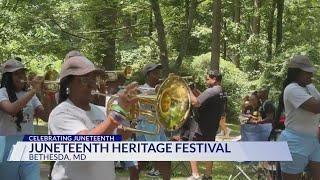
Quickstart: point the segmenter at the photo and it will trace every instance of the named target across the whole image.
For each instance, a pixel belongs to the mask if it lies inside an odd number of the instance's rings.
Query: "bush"
[[[277,101],[279,95],[282,89],[282,84],[285,78],[287,70],[287,62],[295,55],[307,55],[316,67],[317,70],[320,58],[320,54],[318,51],[318,47],[316,47],[304,45],[305,46],[297,46],[293,48],[291,48],[274,56],[271,62],[265,62],[261,63],[263,68],[263,74],[258,81],[258,85],[263,86],[261,85],[266,85],[270,87],[271,91],[270,98],[275,100]],[[320,84],[318,79],[320,78],[320,72],[316,72],[314,76],[314,82],[313,82],[317,87],[318,89]]]

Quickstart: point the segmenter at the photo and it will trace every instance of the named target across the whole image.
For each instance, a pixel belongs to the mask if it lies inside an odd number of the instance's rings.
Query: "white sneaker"
[[[191,176],[186,179],[189,180],[201,180],[202,179],[201,176],[195,176],[191,175]]]

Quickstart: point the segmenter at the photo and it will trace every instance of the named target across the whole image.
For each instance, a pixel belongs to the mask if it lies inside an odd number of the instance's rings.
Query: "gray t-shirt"
[[[78,133],[83,130],[90,130],[94,128],[106,119],[106,111],[104,107],[99,106],[92,104],[90,104],[91,111],[85,111],[78,107],[73,104],[70,100],[66,100],[57,106],[51,113],[49,117],[49,122],[48,126],[49,130],[49,134],[54,135],[74,135]],[[54,166],[52,172],[52,176],[54,180],[65,180],[69,179],[84,180],[92,179],[99,180],[111,180],[115,179],[114,163],[105,161],[95,162],[75,162],[57,161]]]
[[[203,103],[204,102],[211,97],[212,97],[221,93],[222,93],[222,87],[219,85],[217,85],[210,88],[207,88],[204,92],[200,94],[197,98],[200,103],[201,106]]]
[[[306,101],[313,97],[318,100],[320,100],[320,95],[318,91],[313,84],[311,84],[305,87],[301,87],[296,83],[291,83],[285,88],[284,95],[284,102],[286,118],[285,124],[286,128],[289,128],[305,134],[313,136],[317,136],[318,129],[319,123],[319,115],[313,113],[305,110],[300,107]]]
[[[0,109],[0,136],[17,135],[34,134],[33,120],[35,111],[38,107],[42,105],[38,98],[34,95],[32,98],[26,105],[23,109],[23,120],[21,123],[21,129],[20,133],[17,129],[17,126],[15,122],[16,121],[16,117],[9,114]],[[5,101],[9,101],[9,98],[7,93],[6,88],[1,88],[0,91],[0,102]],[[21,91],[16,93],[17,98],[19,99],[24,96],[27,92],[25,91]]]

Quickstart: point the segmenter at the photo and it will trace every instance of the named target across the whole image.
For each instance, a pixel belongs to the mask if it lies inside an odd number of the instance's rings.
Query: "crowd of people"
[[[153,63],[146,64],[141,72],[145,78],[143,86],[133,82],[125,85],[125,78],[120,74],[116,81],[106,81],[102,86],[96,84],[103,75],[104,71],[98,68],[88,59],[78,51],[70,51],[66,56],[59,75],[59,90],[56,94],[48,96],[41,96],[42,104],[37,96],[43,92],[43,77],[33,75],[32,79],[27,77],[28,71],[20,59],[10,59],[2,64],[1,73],[2,73],[0,95],[0,136],[6,136],[11,138],[0,138],[1,143],[6,140],[1,160],[5,159],[10,152],[10,147],[18,141],[26,134],[34,134],[33,119],[38,118],[48,122],[48,135],[90,135],[119,134],[123,136],[125,140],[138,141],[215,141],[217,135],[229,136],[231,130],[226,125],[228,95],[222,85],[223,75],[218,71],[208,71],[205,77],[207,88],[202,92],[195,87],[189,87],[192,108],[185,124],[172,136],[167,133],[165,128],[160,127],[158,135],[152,135],[127,131],[123,126],[133,126],[126,118],[131,107],[138,101],[137,94],[152,95],[156,94],[157,87],[161,82],[161,65]],[[320,94],[311,81],[315,69],[307,56],[293,56],[288,65],[287,75],[283,85],[283,89],[279,97],[279,104],[277,108],[269,98],[269,88],[265,87],[244,96],[241,108],[240,119],[242,124],[256,125],[267,124],[273,127],[269,137],[273,136],[276,128],[285,127],[280,136],[279,141],[287,141],[293,160],[288,162],[281,162],[282,179],[287,180],[298,179],[307,166],[311,169],[312,178],[317,180],[320,176],[320,135],[319,128]],[[50,177],[54,180],[72,179],[77,180],[98,179],[115,179],[115,162],[75,162],[57,161],[51,163]],[[40,179],[40,173],[39,162],[9,162],[4,160],[0,165],[0,179],[11,180],[20,179],[33,180]],[[152,176],[159,176],[166,180],[171,178],[171,162],[165,161],[151,162],[152,170],[148,174]],[[208,180],[212,179],[213,162],[205,161],[205,171],[203,177],[199,171],[197,161],[190,162],[192,174],[188,179],[193,180],[201,179]],[[138,129],[154,132],[157,126],[149,121],[147,115],[139,115],[134,126]],[[119,163],[129,169],[130,179],[138,179],[141,171],[141,162],[128,161]],[[142,108],[155,112],[154,106],[145,104]],[[110,105],[109,99],[115,94],[119,97]],[[281,125],[283,114],[285,114],[284,126]],[[54,106],[50,106],[45,103],[54,103]],[[217,134],[220,126],[221,132]]]

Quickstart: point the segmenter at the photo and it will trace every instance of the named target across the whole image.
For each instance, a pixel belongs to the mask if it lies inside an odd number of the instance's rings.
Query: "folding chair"
[[[271,167],[268,163],[264,162],[237,162],[235,166],[235,169],[236,173],[234,177],[233,174],[229,176],[229,180],[241,179],[241,176],[248,180],[265,178],[270,176],[270,172],[273,172],[273,168],[276,166],[271,165]],[[268,124],[242,124],[240,129],[241,135],[241,141],[268,141],[272,128],[272,124]]]

